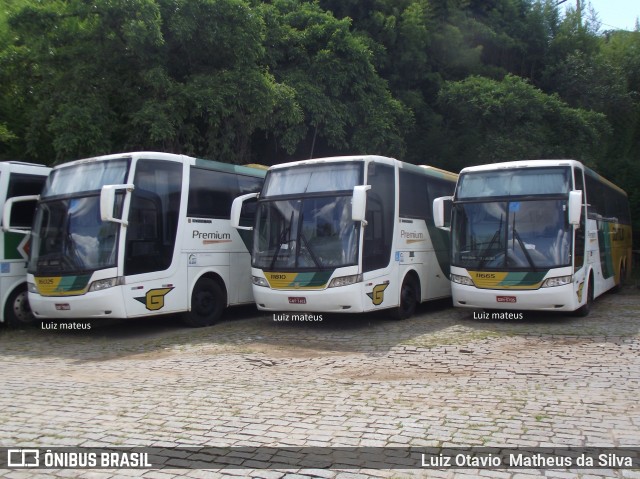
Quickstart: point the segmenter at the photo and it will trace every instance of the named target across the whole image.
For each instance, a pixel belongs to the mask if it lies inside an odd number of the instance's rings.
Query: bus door
[[[364,310],[369,311],[398,305],[400,283],[397,276],[398,266],[392,256],[394,237],[396,196],[395,191],[395,171],[394,166],[372,163],[368,164],[367,183],[372,186],[367,195],[366,212],[366,225],[363,230],[363,239],[362,258],[364,291],[367,296],[364,300]]]
[[[188,287],[185,268],[180,268],[179,246],[181,241],[179,235],[180,214],[183,190],[183,171],[184,167],[183,163],[144,159],[139,159],[135,165],[134,188],[131,194],[128,216],[128,224],[123,230],[125,235],[119,270],[125,278],[123,292],[127,316],[137,316],[149,314],[159,314],[187,309]]]

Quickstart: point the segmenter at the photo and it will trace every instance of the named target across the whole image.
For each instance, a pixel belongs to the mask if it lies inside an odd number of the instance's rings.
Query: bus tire
[[[5,306],[4,317],[7,324],[10,327],[16,328],[32,326],[36,323],[36,319],[31,310],[28,301],[28,294],[26,285],[21,285],[15,289],[9,296]]]
[[[400,293],[400,301],[398,307],[394,309],[393,314],[394,319],[399,320],[403,320],[412,316],[415,312],[418,301],[418,284],[412,275],[407,275],[403,281]]]
[[[586,293],[587,297],[585,304],[579,308],[575,311],[575,315],[579,317],[584,317],[588,316],[592,308],[593,303],[594,299],[593,282],[592,278],[590,275],[587,285],[587,289]]]
[[[620,264],[619,277],[619,283],[611,290],[616,293],[620,292],[623,288],[625,283],[626,275],[626,270],[624,264]]]
[[[188,325],[192,327],[204,327],[213,325],[219,321],[226,304],[225,295],[220,285],[214,280],[210,278],[202,277],[196,283],[192,292],[191,305],[191,310],[183,315],[183,321]]]

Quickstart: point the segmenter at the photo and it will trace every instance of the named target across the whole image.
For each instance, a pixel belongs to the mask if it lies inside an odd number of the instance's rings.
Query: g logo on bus
[[[384,292],[389,285],[389,283],[382,283],[384,284],[379,284],[374,287],[371,293],[366,294],[371,298],[374,305],[381,305],[384,300]]]
[[[577,291],[576,292],[579,304],[581,301],[582,303],[582,298],[584,283],[584,281],[582,281],[579,286]]]
[[[161,309],[165,306],[164,298],[174,287],[168,288],[160,288],[149,290],[144,297],[139,297],[133,298],[145,305],[146,309],[152,311],[156,311]]]

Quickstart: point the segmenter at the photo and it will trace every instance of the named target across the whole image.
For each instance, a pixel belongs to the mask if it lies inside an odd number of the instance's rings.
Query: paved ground
[[[93,323],[89,331],[32,330],[28,331],[0,330],[0,446],[203,446],[575,446],[640,446],[640,290],[633,287],[598,299],[589,318],[529,314],[519,321],[475,319],[471,313],[440,304],[422,306],[414,319],[395,323],[384,316],[325,316],[317,322],[283,322],[249,308],[231,310],[222,324],[206,329],[185,329],[174,317],[122,322]],[[491,477],[521,479],[537,477],[640,477],[639,470],[370,470],[170,470],[120,471],[0,471],[2,477],[78,477],[105,478],[142,475],[147,478],[245,476],[272,478],[326,477],[344,479],[371,477]]]

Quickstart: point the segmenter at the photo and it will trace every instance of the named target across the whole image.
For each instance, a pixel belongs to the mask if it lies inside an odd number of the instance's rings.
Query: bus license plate
[[[518,301],[517,300],[516,296],[498,296],[497,295],[496,300],[498,303],[515,303]]]
[[[288,300],[289,304],[306,304],[306,298],[304,297],[289,297]]]

